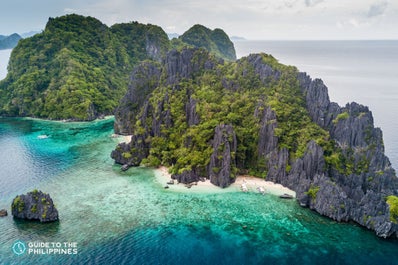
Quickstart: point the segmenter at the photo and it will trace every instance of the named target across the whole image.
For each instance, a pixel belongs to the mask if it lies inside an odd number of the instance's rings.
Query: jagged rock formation
[[[398,194],[398,180],[389,160],[384,154],[384,148],[381,129],[374,127],[372,114],[367,107],[352,102],[341,108],[335,103],[329,101],[327,89],[321,80],[311,80],[307,75],[300,73],[299,78],[303,92],[306,96],[307,108],[313,120],[328,131],[341,150],[342,155],[345,159],[345,170],[341,165],[326,172],[322,170],[324,162],[323,152],[321,148],[313,144],[308,147],[306,155],[300,163],[312,171],[306,172],[306,176],[313,176],[314,180],[306,185],[309,190],[311,184],[320,189],[313,198],[303,195],[300,201],[322,214],[339,221],[347,221],[352,220],[370,229],[375,230],[378,236],[387,237],[397,234],[398,226],[390,220],[389,208],[385,201],[385,196]],[[297,175],[290,178],[291,181],[298,176]],[[288,183],[289,181],[282,182],[291,187]],[[292,172],[298,171],[293,168]]]
[[[341,107],[336,103],[330,102],[327,88],[320,79],[313,80],[304,73],[298,73],[297,69],[278,64],[273,57],[262,54],[253,54],[234,63],[224,62],[210,56],[203,50],[188,49],[170,52],[156,70],[147,72],[148,79],[140,80],[138,73],[156,66],[147,66],[134,70],[130,90],[122,102],[115,123],[120,132],[125,132],[133,135],[130,144],[120,144],[111,155],[117,163],[135,165],[142,163],[152,165],[166,164],[171,167],[173,178],[184,183],[194,182],[203,177],[209,178],[213,184],[224,188],[233,182],[236,174],[250,172],[295,190],[300,204],[338,221],[353,221],[375,231],[379,237],[398,236],[398,226],[395,217],[390,213],[391,207],[386,202],[386,196],[398,196],[398,181],[388,159],[385,155],[381,130],[374,127],[372,114],[367,107],[354,103]],[[141,100],[135,100],[138,84],[145,84]],[[134,108],[128,107],[131,102]]]
[[[58,220],[58,212],[54,205],[52,200],[49,194],[44,193],[40,191],[35,190],[24,195],[19,195],[16,197],[14,199],[11,206],[12,210],[12,215],[16,218],[31,220],[38,220],[41,222],[49,222]]]
[[[211,156],[208,170],[209,174],[210,182],[217,186],[224,188],[228,186],[234,182],[234,172],[231,171],[236,167],[236,162],[234,155],[237,149],[237,142],[236,135],[234,131],[233,126],[229,125],[218,125],[215,129],[215,133],[212,145],[213,147],[213,152]]]
[[[115,122],[114,129],[115,133],[122,134],[131,134],[132,130],[133,123],[132,122],[138,114],[142,105],[148,98],[151,92],[157,87],[158,83],[161,73],[160,67],[152,63],[144,62],[138,67],[134,68],[130,81],[129,88],[127,92],[116,109],[115,114],[118,118]]]

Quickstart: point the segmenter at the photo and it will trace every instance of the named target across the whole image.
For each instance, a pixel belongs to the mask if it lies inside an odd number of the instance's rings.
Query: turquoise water
[[[381,240],[371,232],[352,224],[337,223],[298,206],[296,202],[282,199],[270,194],[263,196],[256,193],[242,193],[232,189],[222,192],[205,193],[177,192],[163,189],[164,183],[159,182],[151,168],[133,168],[121,173],[119,166],[115,166],[108,155],[119,140],[112,138],[113,119],[84,123],[70,123],[52,122],[28,119],[0,119],[0,208],[10,208],[11,201],[16,195],[37,188],[50,193],[60,213],[60,222],[44,224],[12,220],[10,216],[0,219],[0,264],[203,264],[398,264],[398,242],[394,240]],[[78,255],[15,255],[10,248],[17,239],[26,242],[77,242]],[[47,139],[39,139],[38,135],[48,135]]]

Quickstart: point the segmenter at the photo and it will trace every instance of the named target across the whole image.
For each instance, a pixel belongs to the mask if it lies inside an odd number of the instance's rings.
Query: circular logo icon
[[[26,246],[24,242],[19,240],[15,242],[12,247],[13,252],[17,255],[21,255],[25,253],[26,251]]]

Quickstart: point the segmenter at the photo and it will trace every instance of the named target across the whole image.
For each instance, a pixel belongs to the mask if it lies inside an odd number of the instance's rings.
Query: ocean
[[[122,172],[110,157],[110,153],[120,139],[112,138],[113,128],[113,118],[85,123],[67,123],[24,118],[0,118],[0,209],[11,211],[10,207],[13,197],[36,188],[51,195],[60,214],[60,221],[48,224],[15,220],[9,216],[0,218],[0,264],[203,264],[398,264],[398,241],[378,239],[373,233],[353,223],[338,223],[299,206],[294,200],[283,200],[273,194],[243,193],[233,187],[226,190],[217,189],[207,192],[195,192],[195,187],[185,191],[166,190],[153,169],[141,167]],[[31,249],[28,244],[39,245],[48,243],[49,247],[36,247],[38,253],[29,253],[13,247],[19,240]],[[63,250],[65,244],[75,251],[68,254],[54,254],[47,251],[57,249],[58,243]],[[250,45],[244,42],[235,45],[239,55],[246,54],[241,45]],[[253,53],[256,44],[268,51],[268,42],[253,42]],[[294,64],[286,58],[279,58],[282,63]],[[325,81],[331,94],[333,85]],[[380,125],[385,132],[390,128]],[[324,77],[311,72],[311,76]],[[374,60],[371,65],[379,65]],[[383,79],[380,83],[389,83]]]
[[[4,79],[6,77],[7,71],[7,67],[9,58],[12,50],[11,49],[8,49],[4,50],[0,50],[0,80]]]

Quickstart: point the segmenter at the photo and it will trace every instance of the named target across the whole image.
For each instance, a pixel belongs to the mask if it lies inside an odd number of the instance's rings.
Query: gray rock
[[[233,170],[236,166],[236,160],[234,155],[236,152],[237,146],[237,142],[235,133],[232,125],[218,125],[215,130],[214,138],[212,144],[213,148],[213,152],[210,158],[210,162],[208,168],[208,174],[210,178],[210,182],[215,185],[223,188],[228,186],[235,181],[235,174],[236,174]]]
[[[271,152],[275,150],[278,146],[278,138],[274,135],[274,131],[277,126],[277,121],[275,112],[270,109],[269,107],[265,107],[263,111],[260,115],[261,115],[261,125],[259,133],[258,152],[259,157],[265,157],[269,156]],[[260,114],[256,113],[254,114],[257,116]]]
[[[278,70],[276,70],[271,66],[267,64],[264,62],[261,54],[250,54],[247,59],[248,61],[254,68],[255,73],[259,76],[261,81],[266,85],[267,85],[271,82],[280,78],[281,74]]]
[[[327,88],[320,79],[313,80],[304,73],[300,73],[298,77],[301,88],[306,98],[306,105],[312,120],[329,132],[331,136],[336,142],[347,162],[353,164],[353,169],[344,174],[335,169],[325,167],[326,170],[319,170],[325,163],[319,151],[320,147],[316,147],[318,155],[309,158],[308,154],[314,153],[314,145],[308,147],[307,152],[303,159],[298,159],[294,164],[285,184],[297,192],[297,196],[301,204],[306,205],[322,214],[338,221],[354,221],[361,225],[373,230],[381,237],[398,237],[398,226],[390,222],[389,207],[384,200],[387,195],[398,195],[398,180],[389,160],[385,155],[381,129],[374,127],[372,114],[368,108],[354,102],[349,104],[342,108],[335,103],[329,101]],[[311,187],[319,187],[315,198],[309,198],[306,194]]]
[[[38,220],[41,222],[49,222],[58,220],[58,212],[54,205],[53,201],[49,194],[44,193],[40,191],[35,190],[24,195],[19,195],[15,197],[13,201],[11,206],[12,210],[12,215],[16,218],[31,220]]]
[[[7,210],[3,209],[1,209],[0,212],[0,217],[4,217],[8,215],[8,214]]]
[[[198,74],[203,69],[207,70],[215,68],[215,62],[209,60],[208,52],[202,49],[184,49],[181,51],[173,50],[168,53],[164,61],[165,69],[167,77],[166,85],[176,85],[181,80],[185,78],[193,78],[195,74]]]
[[[175,174],[170,177],[178,181],[178,183],[190,184],[188,183],[198,182],[200,178],[200,174],[198,174],[198,170],[194,169],[195,170],[187,170],[180,174]]]
[[[191,126],[199,124],[199,117],[196,111],[196,100],[192,98],[189,98],[189,100],[186,105],[186,117],[188,125]]]
[[[161,70],[159,64],[152,62],[144,62],[135,67],[130,78],[130,82],[128,90],[125,96],[121,100],[119,105],[115,111],[115,120],[114,127],[115,133],[120,134],[128,135],[133,133],[133,128],[139,112],[147,100],[151,92],[157,87],[159,79],[161,75]]]

